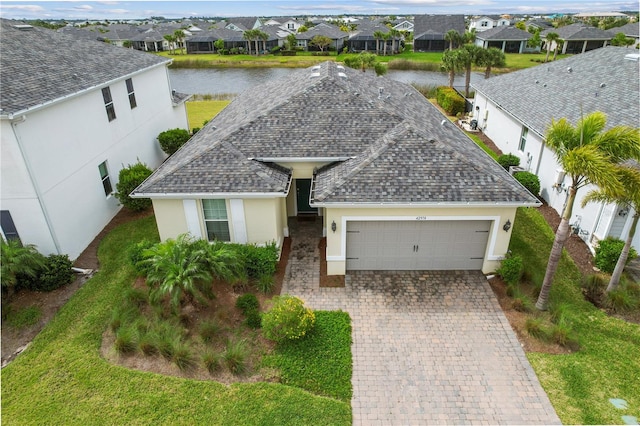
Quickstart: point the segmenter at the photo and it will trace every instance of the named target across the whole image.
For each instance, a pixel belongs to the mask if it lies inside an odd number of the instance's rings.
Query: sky
[[[26,1],[0,0],[0,17],[10,19],[80,19],[95,20],[108,19],[113,20],[142,19],[157,15],[169,18],[259,16],[296,16],[368,14],[401,16],[419,14],[501,14],[506,13],[535,15],[540,14],[563,13],[627,11],[637,11],[639,7],[638,0],[600,0],[596,1],[588,0],[340,0],[252,0],[166,1],[89,1],[79,0],[57,1]]]

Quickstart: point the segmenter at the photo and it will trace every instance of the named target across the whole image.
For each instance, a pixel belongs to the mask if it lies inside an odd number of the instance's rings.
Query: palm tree
[[[381,38],[384,44],[383,45],[383,56],[386,56],[387,48],[387,42],[391,37],[392,36],[388,33],[382,33]]]
[[[549,32],[545,37],[545,41],[547,53],[545,59],[544,63],[548,62],[548,58],[551,50],[551,46],[552,42],[556,42],[556,46],[560,39],[559,34],[558,34],[554,32]]]
[[[266,43],[269,38],[269,34],[266,33],[260,30],[254,30],[256,31],[255,36],[256,34],[256,50],[258,53],[258,41],[261,40],[263,44],[263,51],[266,51]]]
[[[453,50],[454,43],[456,45],[460,43],[462,38],[461,34],[457,31],[453,29],[446,31],[444,38],[447,41],[449,41],[449,51]]]
[[[564,40],[560,38],[558,38],[555,42],[555,46],[553,60],[554,62],[556,59],[557,55],[560,45],[564,43]]]
[[[36,249],[35,245],[27,245],[23,246],[19,240],[13,239],[6,241],[0,237],[0,278],[2,287],[7,288],[7,296],[9,300],[13,297],[17,283],[19,275],[24,275],[35,278],[40,270],[44,267],[45,259]]]
[[[184,44],[185,34],[183,30],[179,29],[174,32],[175,41],[179,46],[182,54],[184,54]]]
[[[155,303],[159,302],[165,295],[169,294],[172,310],[177,313],[183,293],[198,297],[200,296],[199,283],[211,283],[212,275],[207,265],[207,251],[200,246],[195,244],[187,234],[181,234],[176,240],[170,239],[144,251],[145,261],[151,266],[147,275],[147,283],[151,286],[150,299]]]
[[[174,54],[174,44],[176,40],[175,36],[171,34],[168,34],[163,36],[163,38],[168,42],[169,46],[170,54]]]
[[[492,47],[485,50],[477,57],[476,62],[478,66],[485,66],[485,73],[484,75],[485,79],[489,78],[491,74],[492,67],[502,67],[506,65],[505,58],[505,54],[499,48]]]
[[[399,38],[401,37],[401,32],[395,29],[391,28],[389,31],[389,34],[391,38],[392,42],[392,54],[396,53],[395,43],[396,39],[397,37],[398,39],[398,49],[399,51],[400,42]]]
[[[606,188],[600,188],[589,192],[585,197],[582,202],[583,207],[590,202],[594,202],[615,203],[634,211],[633,220],[626,239],[625,244],[612,274],[606,290],[607,293],[617,288],[619,284],[622,273],[626,264],[631,246],[640,216],[640,172],[637,163],[628,162],[619,168],[622,185],[622,191],[617,193]]]
[[[247,42],[248,52],[250,56],[252,51],[251,47],[251,43],[256,37],[256,31],[254,30],[245,30],[243,33],[243,38],[248,41]]]
[[[466,44],[460,49],[466,51],[467,54],[464,54],[460,57],[461,63],[465,70],[465,97],[468,98],[472,66],[477,63],[480,58],[484,55],[484,49],[476,45],[472,44]]]
[[[462,64],[465,64],[467,52],[462,50],[448,50],[443,53],[442,60],[442,68],[449,73],[449,87],[453,89],[453,85],[455,78],[455,73],[462,68]]]
[[[465,32],[462,38],[463,43],[466,44],[474,43],[476,40],[476,29],[474,28],[470,31]]]
[[[559,263],[563,247],[569,235],[569,224],[577,192],[580,188],[593,184],[617,194],[621,192],[623,186],[618,177],[617,167],[623,160],[640,158],[640,130],[625,126],[617,126],[605,131],[606,117],[604,113],[596,111],[580,119],[574,128],[565,118],[551,123],[546,135],[546,144],[555,154],[556,158],[570,180],[566,204],[554,240],[541,290],[536,305],[539,310],[546,310],[552,282]]]
[[[379,54],[379,41],[383,38],[383,34],[385,34],[381,31],[375,31],[373,34],[374,37],[376,41],[376,54]]]

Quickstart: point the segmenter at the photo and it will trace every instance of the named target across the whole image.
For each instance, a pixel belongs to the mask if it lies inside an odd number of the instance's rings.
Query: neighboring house
[[[400,20],[393,23],[393,29],[400,31],[414,32],[414,26],[413,22],[406,20]]]
[[[583,24],[579,23],[547,30],[541,32],[541,37],[544,41],[546,35],[551,32],[557,33],[562,41],[562,46],[559,50],[559,53],[566,54],[576,54],[583,53],[606,46],[613,36],[609,33],[603,30]],[[554,41],[551,46],[551,51],[555,50],[556,44]]]
[[[236,31],[243,32],[247,30],[257,29],[261,27],[262,23],[260,19],[256,17],[240,17],[236,18],[231,18],[227,20],[223,23],[224,27],[225,28]]]
[[[477,17],[471,20],[469,24],[469,31],[474,30],[478,33],[486,31],[497,27],[510,26],[510,20],[506,18],[498,16],[480,16],[482,17]]]
[[[274,17],[263,23],[265,26],[274,25],[279,27],[284,30],[295,33],[298,29],[304,25],[304,21],[289,17]]]
[[[475,44],[480,47],[487,49],[493,47],[497,48],[506,53],[522,53],[527,50],[526,43],[533,36],[532,34],[514,27],[505,26],[501,26],[476,34]]]
[[[457,30],[462,36],[465,32],[465,24],[464,15],[416,15],[414,19],[414,52],[429,52],[431,51],[442,52],[448,48],[449,42],[445,40],[445,34],[450,30]]]
[[[13,235],[23,242],[37,245],[40,252],[66,254],[75,259],[121,208],[114,194],[120,169],[139,160],[154,169],[166,158],[155,139],[160,132],[177,127],[188,128],[184,97],[172,93],[166,69],[170,60],[130,49],[126,49],[95,41],[86,41],[46,29],[20,24],[16,21],[0,20],[2,36],[0,42],[1,91],[0,97],[1,161],[1,224],[3,236]]]
[[[376,39],[374,35],[377,31],[385,34],[389,33],[389,28],[380,22],[375,25],[362,25],[362,30],[360,25],[354,34],[350,36],[347,42],[348,49],[352,52],[371,51],[375,52],[378,45],[380,53],[383,51],[385,42],[381,39]],[[391,54],[391,39],[386,42],[387,46],[387,53]]]
[[[505,153],[513,153],[519,157],[521,167],[538,175],[540,179],[542,196],[559,214],[563,210],[567,195],[566,187],[569,183],[560,169],[552,151],[544,145],[544,136],[552,120],[566,119],[574,125],[582,117],[599,110],[607,114],[607,127],[622,125],[637,127],[640,114],[640,93],[638,53],[625,48],[607,47],[553,62],[495,77],[472,85],[476,91],[475,104],[478,109],[479,125],[485,134]],[[623,229],[628,229],[632,215],[612,205],[591,204],[582,209],[581,200],[590,188],[580,189],[574,207],[571,223],[582,238],[592,247],[601,239],[609,235],[619,237]],[[640,232],[634,240],[634,246],[640,250]]]
[[[332,40],[331,48],[340,51],[343,47],[348,36],[348,33],[342,31],[334,25],[325,23],[321,23],[304,32],[296,34],[297,46],[302,48],[305,50],[320,50],[316,47],[310,45],[311,40],[316,36],[320,35],[328,37]]]
[[[494,271],[507,251],[517,207],[539,205],[538,201],[410,85],[338,65],[333,62],[326,62],[249,90],[240,95],[132,193],[133,197],[152,198],[161,240],[187,233],[202,239],[261,244],[273,242],[280,246],[289,232],[288,217],[304,215],[321,216],[327,241],[326,255],[328,275],[341,275],[350,270],[463,269]]]
[[[615,35],[619,33],[623,33],[627,38],[631,38],[635,40],[634,44],[629,47],[634,48],[640,45],[640,23],[636,22],[632,22],[620,27],[613,28],[606,30],[610,35],[612,39]]]
[[[171,48],[168,41],[164,39],[164,35],[155,29],[149,29],[132,37],[131,40],[133,49],[148,52],[156,52],[170,50]]]
[[[527,29],[533,28],[538,29],[542,31],[554,28],[552,23],[550,21],[542,19],[534,19],[526,22],[526,25]]]

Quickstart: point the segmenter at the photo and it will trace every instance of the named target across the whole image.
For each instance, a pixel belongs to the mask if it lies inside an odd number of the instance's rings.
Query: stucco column
[[[583,44],[582,52],[580,53],[585,53],[587,45],[587,41],[586,39],[583,43]]]
[[[503,40],[502,48],[502,52],[505,53],[506,43],[506,39],[504,42]]]
[[[519,54],[522,54],[524,49],[525,42],[523,41],[520,42]]]

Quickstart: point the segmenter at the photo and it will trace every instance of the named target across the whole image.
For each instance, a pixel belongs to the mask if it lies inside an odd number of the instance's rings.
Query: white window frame
[[[524,152],[525,149],[528,136],[528,127],[524,126],[523,127],[521,133],[518,149],[519,151]]]
[[[101,181],[106,197],[110,197],[113,193],[113,186],[110,179],[110,175],[107,161],[106,160],[101,163],[98,166]],[[103,173],[102,166],[104,166],[104,175]]]
[[[125,80],[125,84],[127,89],[128,96],[131,109],[133,109],[137,107],[137,103],[135,95],[135,93],[133,85],[132,78],[129,78]]]
[[[113,100],[110,89],[110,87],[106,87],[102,89],[103,99],[109,122],[113,121],[117,118],[114,105]]]
[[[216,241],[231,242],[231,234],[229,215],[227,204],[225,199],[202,199],[202,208],[204,224],[204,228],[206,235],[207,240],[211,242]],[[207,225],[209,223],[215,223],[226,223],[228,239],[212,239]],[[212,202],[223,203],[224,210],[218,208],[218,211],[224,211],[225,217],[223,218],[207,218],[207,210],[206,205]]]

